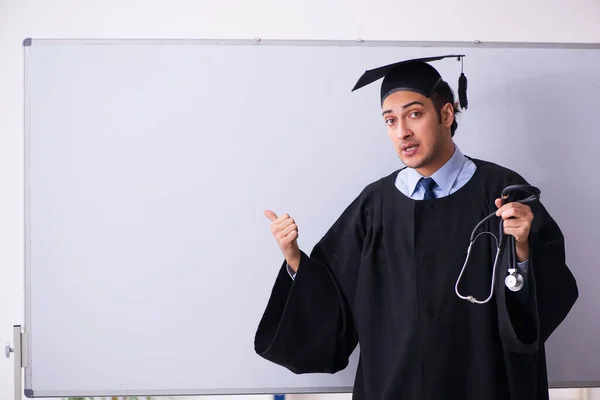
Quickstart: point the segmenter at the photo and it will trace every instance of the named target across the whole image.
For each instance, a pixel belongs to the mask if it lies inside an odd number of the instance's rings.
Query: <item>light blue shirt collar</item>
[[[451,158],[439,169],[431,176],[442,191],[444,196],[448,196],[465,162],[465,157],[456,144],[455,145],[455,150]],[[420,179],[425,177],[415,170],[416,169],[407,168],[407,179],[408,189],[411,197],[413,195],[419,183]]]

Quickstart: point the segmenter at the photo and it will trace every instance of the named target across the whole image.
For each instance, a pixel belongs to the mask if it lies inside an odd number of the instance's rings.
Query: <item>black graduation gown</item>
[[[549,399],[544,342],[567,315],[578,297],[576,281],[566,265],[563,234],[540,202],[530,203],[534,216],[529,238],[530,250],[527,299],[504,288],[508,260],[503,256],[497,272],[494,297],[486,305],[477,305],[458,298],[455,292],[455,284],[464,262],[471,232],[477,223],[496,209],[494,201],[507,185],[527,183],[519,174],[487,161],[472,159],[477,167],[475,174],[462,188],[448,196],[432,200],[413,200],[396,189],[394,182],[398,171],[368,185],[348,207],[308,255],[303,252],[296,278],[292,280],[283,263],[255,336],[255,350],[259,355],[296,373],[334,373],[345,368],[356,345],[360,342],[360,358],[353,389],[353,399],[383,400],[388,399],[487,399]],[[496,241],[490,234],[476,240],[459,291],[484,300],[489,295]],[[499,235],[499,218],[495,217],[481,228]]]

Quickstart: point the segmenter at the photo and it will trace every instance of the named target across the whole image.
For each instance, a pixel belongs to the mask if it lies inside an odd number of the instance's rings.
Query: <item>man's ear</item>
[[[454,108],[451,103],[447,103],[441,108],[440,112],[442,119],[442,124],[449,129],[454,121],[455,116],[454,112]]]

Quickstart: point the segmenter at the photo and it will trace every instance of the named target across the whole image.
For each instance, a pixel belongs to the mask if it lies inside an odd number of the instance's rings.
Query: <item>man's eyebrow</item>
[[[424,106],[424,105],[422,102],[418,101],[413,101],[402,106],[403,109],[405,109],[411,106],[415,105],[419,105]],[[382,116],[388,113],[392,113],[394,111],[390,110],[385,110],[382,112]]]
[[[414,101],[409,103],[408,103],[403,106],[403,109],[405,109],[413,105],[417,104],[423,106],[425,105],[422,102],[418,101]]]

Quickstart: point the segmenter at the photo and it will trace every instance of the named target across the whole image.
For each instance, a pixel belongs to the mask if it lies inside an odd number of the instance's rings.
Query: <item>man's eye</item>
[[[422,115],[421,112],[417,111],[415,111],[410,114],[411,119],[412,118],[417,118],[421,116]]]
[[[385,120],[386,125],[393,125],[393,124],[395,121],[395,119],[393,118],[389,118]]]

